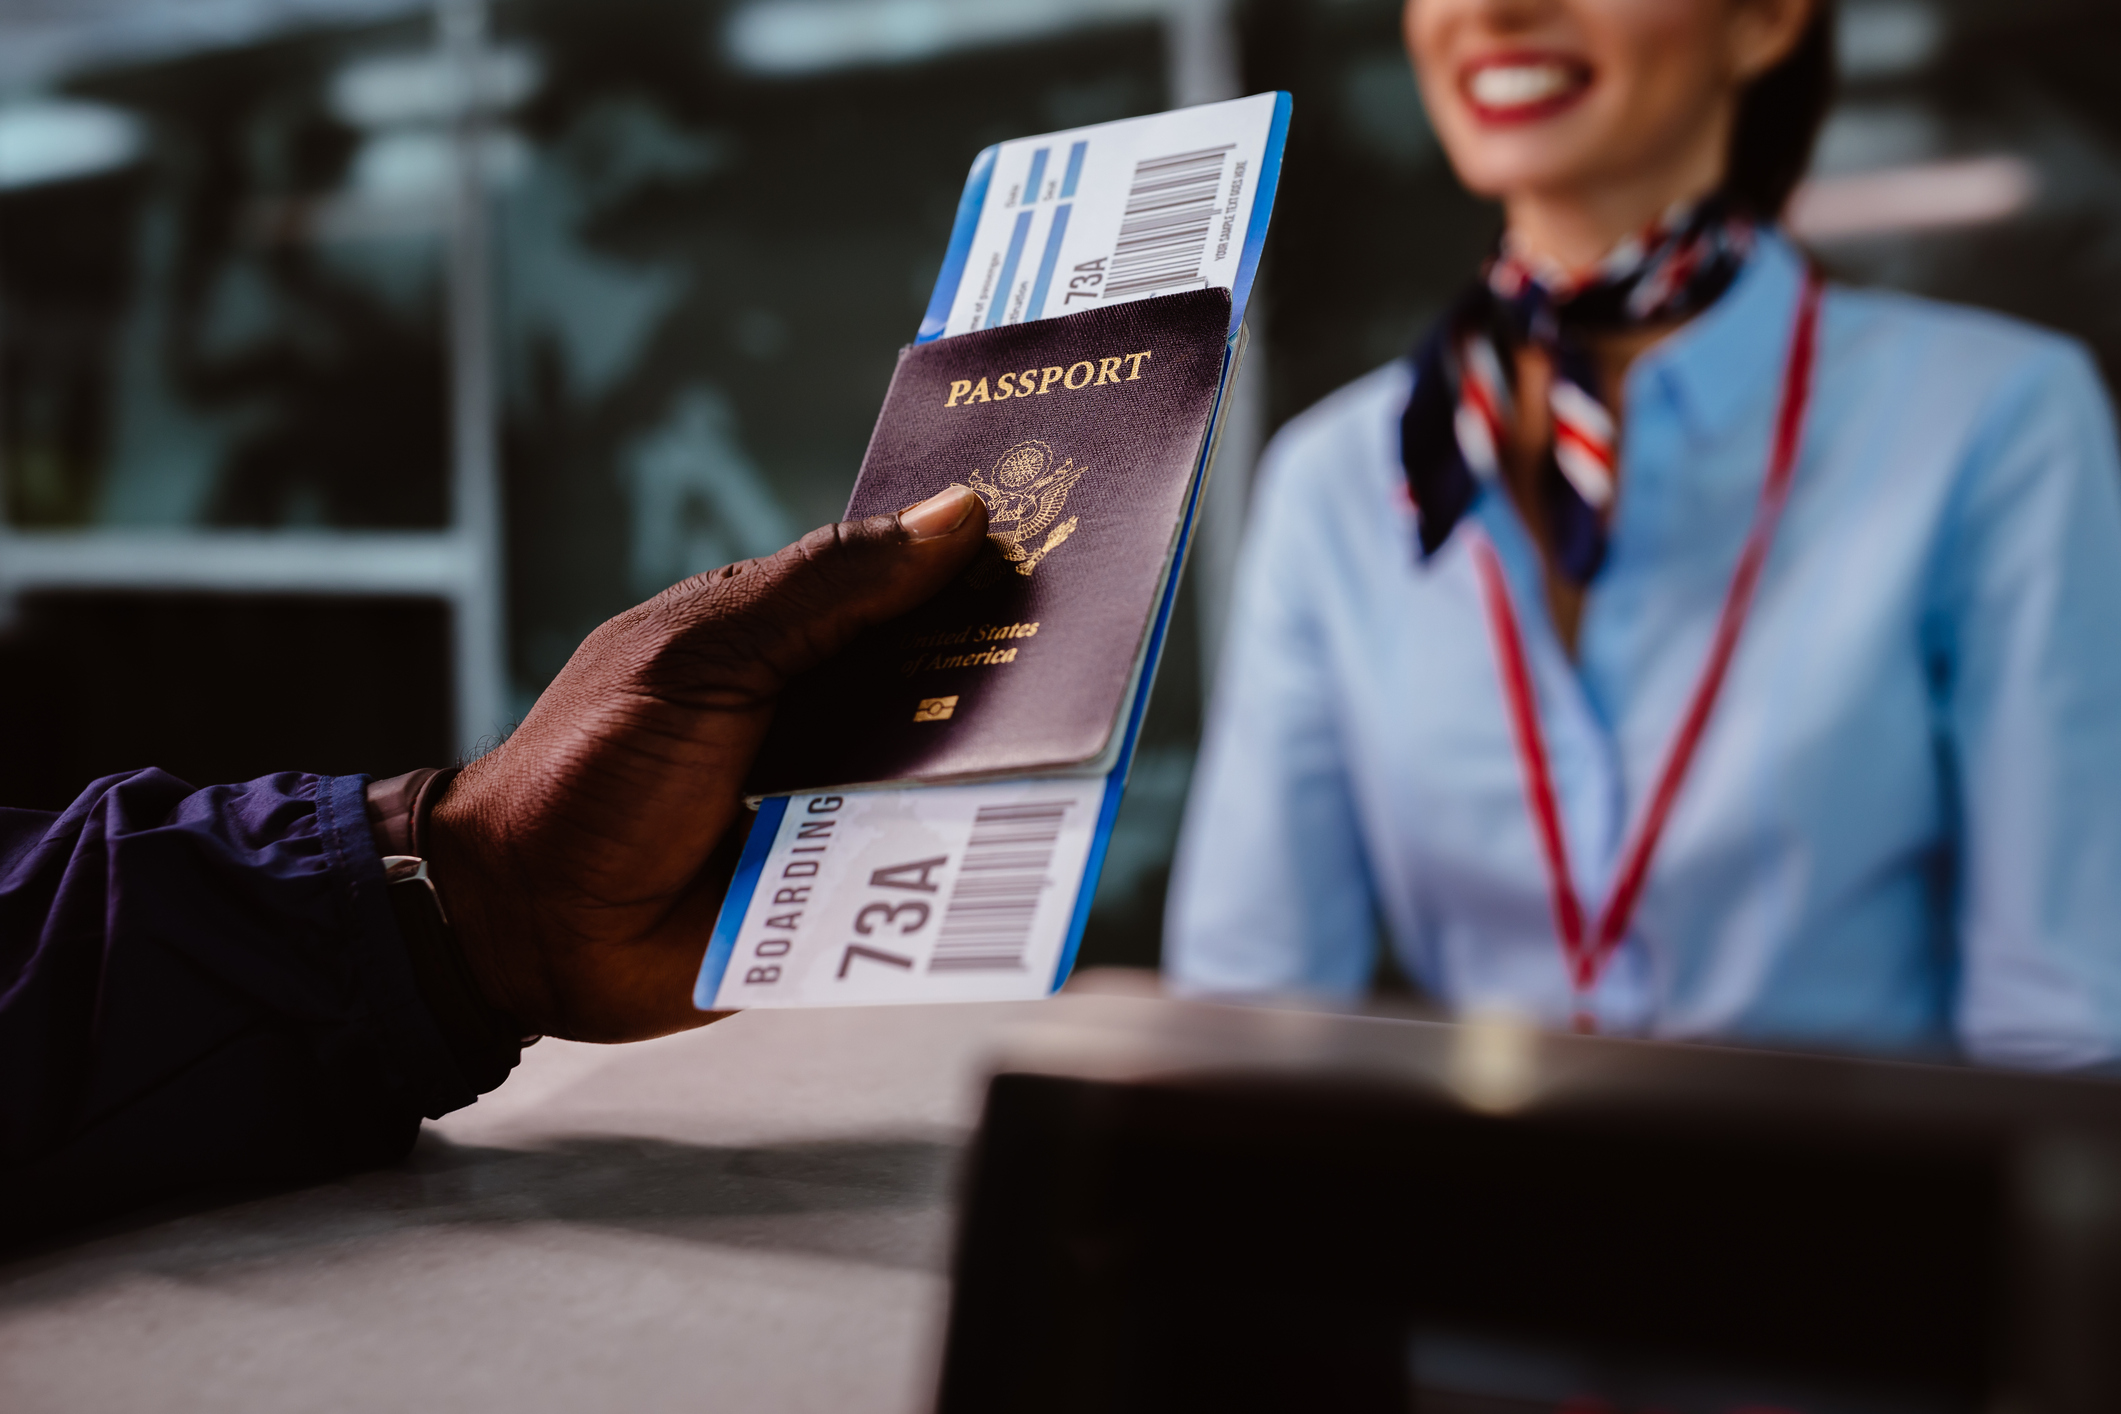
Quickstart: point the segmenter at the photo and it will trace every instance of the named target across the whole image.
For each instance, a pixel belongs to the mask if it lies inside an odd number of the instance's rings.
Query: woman
[[[2091,1065],[2121,1055],[2121,480],[2108,405],[2088,358],[2071,342],[2000,318],[1894,295],[1821,288],[1774,220],[1802,169],[1831,83],[1830,16],[1805,0],[1410,0],[1405,29],[1432,122],[1462,181],[1505,208],[1503,249],[1411,360],[1378,370],[1293,421],[1267,453],[1228,654],[1173,884],[1166,957],[1177,986],[1202,993],[1359,990],[1374,968],[1373,919],[1420,983],[1455,1009],[1500,1008],[1603,1031],[1950,1053],[2025,1065]]]

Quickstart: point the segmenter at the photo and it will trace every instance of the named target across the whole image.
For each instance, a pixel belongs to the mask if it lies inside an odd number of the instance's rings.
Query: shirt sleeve
[[[1992,1062],[2039,1066],[2090,1065],[2121,1057],[2121,468],[2108,401],[2087,356],[2055,340],[2013,380],[1972,448],[1942,547],[1934,640],[1960,835],[1955,904],[1959,950],[1958,1032],[1969,1055]]]
[[[206,1184],[298,1181],[393,1160],[410,1148],[422,1115],[438,1115],[475,1099],[422,1003],[388,902],[364,807],[365,778],[285,774],[201,791],[153,769],[97,781],[61,814],[0,809],[0,1234],[30,1233]]]
[[[1330,468],[1294,426],[1269,447],[1238,573],[1225,655],[1207,722],[1168,896],[1164,951],[1166,977],[1179,992],[1204,995],[1306,992],[1348,996],[1367,988],[1375,963],[1375,911],[1333,698],[1331,669],[1315,603],[1320,557],[1332,553],[1318,508],[1346,499],[1318,483]]]

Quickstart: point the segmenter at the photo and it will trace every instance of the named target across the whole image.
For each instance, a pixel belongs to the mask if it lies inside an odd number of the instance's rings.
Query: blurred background
[[[924,309],[969,159],[997,139],[1281,87],[1296,95],[1285,176],[1253,320],[1256,343],[1084,949],[1083,963],[1155,964],[1166,874],[1217,651],[1256,449],[1275,427],[1329,390],[1404,351],[1495,237],[1496,213],[1458,190],[1424,121],[1399,40],[1395,0],[0,0],[0,803],[58,809],[95,775],[156,764],[203,785],[284,769],[390,775],[498,740],[598,621],[686,575],[777,546],[841,510],[894,360]],[[2121,11],[2108,0],[1841,0],[1843,90],[1792,223],[1842,278],[1987,305],[2075,333],[2121,373]]]

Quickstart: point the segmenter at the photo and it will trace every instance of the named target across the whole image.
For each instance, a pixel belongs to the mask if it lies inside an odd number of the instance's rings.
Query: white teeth
[[[1496,108],[1519,107],[1539,102],[1565,92],[1575,84],[1574,75],[1564,66],[1555,63],[1483,67],[1476,71],[1470,80],[1469,89],[1474,100],[1485,107]]]

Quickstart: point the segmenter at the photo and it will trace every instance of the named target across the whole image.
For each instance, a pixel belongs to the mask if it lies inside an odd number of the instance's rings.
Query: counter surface
[[[0,1264],[0,1407],[15,1413],[152,1410],[162,1414],[438,1409],[519,1413],[578,1409],[898,1411],[927,1407],[946,1300],[953,1184],[996,1044],[1016,1022],[1115,999],[1066,998],[1044,1003],[741,1014],[704,1030],[623,1048],[542,1041],[503,1089],[427,1128],[404,1163],[319,1186],[133,1219]]]

